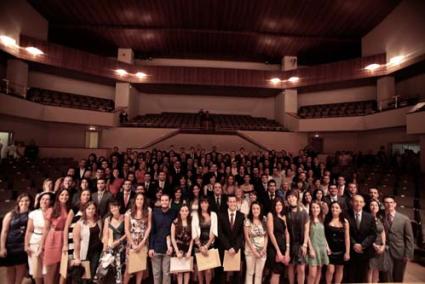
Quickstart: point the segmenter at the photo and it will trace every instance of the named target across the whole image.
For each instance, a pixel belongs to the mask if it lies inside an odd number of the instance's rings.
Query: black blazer
[[[144,182],[143,185],[144,187],[145,185],[145,190],[147,197],[151,198],[149,199],[155,198],[155,195],[157,187],[157,183],[153,181],[150,181],[149,184],[150,185],[148,187],[146,187]]]
[[[212,211],[216,212],[218,214],[223,212],[227,212],[228,207],[227,202],[227,196],[223,194],[222,193],[221,198],[220,206],[217,204],[215,195],[213,195],[208,198],[211,210]]]
[[[124,196],[124,192],[119,192],[116,197],[117,202],[120,204],[120,213],[123,214],[129,210],[133,204],[134,200],[135,193],[132,191],[130,191],[130,196],[129,200],[127,204],[125,204]]]
[[[96,204],[98,213],[101,218],[104,218],[109,212],[109,203],[113,198],[111,193],[105,190],[105,192],[104,192],[101,200],[99,204],[98,199],[98,192],[95,192],[92,196],[92,201]]]
[[[350,253],[353,258],[361,259],[365,258],[369,258],[373,256],[373,247],[372,245],[376,239],[377,235],[376,228],[376,223],[371,214],[363,210],[359,229],[357,229],[354,212],[350,210],[348,215],[348,219],[350,227],[350,238],[351,248]],[[361,244],[363,248],[363,253],[361,254],[356,253],[353,249],[353,245],[357,243]]]
[[[227,211],[218,214],[218,247],[221,251],[228,250],[232,248],[237,252],[243,247],[244,233],[243,229],[244,225],[244,216],[241,212],[237,211],[236,212],[234,225],[232,230],[230,223],[229,216]]]
[[[173,196],[174,190],[171,184],[167,181],[165,181],[164,186],[162,189],[164,194],[165,193],[168,194],[170,197],[171,199]],[[160,188],[159,184],[159,180],[156,184],[156,189],[158,190]]]

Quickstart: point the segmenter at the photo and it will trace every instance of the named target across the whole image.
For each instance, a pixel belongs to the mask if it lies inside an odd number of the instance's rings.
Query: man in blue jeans
[[[167,238],[170,234],[171,225],[176,217],[176,212],[170,208],[170,197],[166,194],[161,195],[161,208],[154,208],[152,216],[152,231],[150,239],[149,254],[152,260],[152,269],[155,284],[170,284],[170,257],[172,253],[172,247],[170,242],[167,242]]]

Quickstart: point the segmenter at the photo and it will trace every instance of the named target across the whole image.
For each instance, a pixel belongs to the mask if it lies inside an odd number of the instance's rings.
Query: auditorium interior
[[[359,192],[367,194],[369,188],[378,188],[381,195],[397,196],[397,210],[410,218],[415,240],[415,258],[408,262],[405,282],[425,283],[425,192],[425,100],[425,1],[417,0],[299,1],[295,0],[245,1],[198,1],[134,0],[112,1],[57,1],[16,0],[0,2],[0,220],[16,206],[16,199],[23,191],[34,196],[41,192],[44,178],[55,180],[66,175],[69,168],[78,168],[79,161],[92,155],[109,158],[117,150],[130,156],[161,151],[168,153],[217,152],[223,155],[244,152],[246,156],[281,155],[294,157],[311,152],[320,162],[328,164],[333,177],[343,176],[357,183]],[[6,274],[0,266],[0,282]]]

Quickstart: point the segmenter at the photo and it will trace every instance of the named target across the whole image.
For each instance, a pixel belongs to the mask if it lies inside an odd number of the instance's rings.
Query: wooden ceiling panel
[[[401,0],[354,0],[346,1],[324,0],[320,1],[302,0],[231,0],[227,1],[217,0],[143,0],[98,1],[94,0],[46,0],[42,1],[28,0],[49,22],[49,40],[62,44],[109,56],[115,56],[117,47],[126,47],[133,48],[139,57],[165,57],[245,60],[279,62],[284,55],[297,55],[303,64],[314,64],[349,58],[360,57],[360,38],[385,18],[398,4]],[[325,53],[329,50],[333,50],[329,55],[316,57],[317,54]]]

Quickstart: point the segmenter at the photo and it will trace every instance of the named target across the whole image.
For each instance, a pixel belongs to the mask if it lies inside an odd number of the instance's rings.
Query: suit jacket
[[[174,191],[172,185],[167,181],[166,180],[162,189],[164,194],[165,193],[168,194],[172,199]],[[156,184],[156,188],[158,189],[160,188],[160,184],[159,180]]]
[[[376,227],[376,223],[371,214],[363,210],[359,229],[357,229],[354,212],[351,209],[349,212],[348,219],[350,227],[350,238],[351,248],[350,253],[354,259],[358,259],[369,258],[373,256],[373,249],[372,245],[375,241],[377,236]],[[357,243],[361,244],[363,248],[363,253],[361,254],[356,253],[353,249],[353,245]]]
[[[129,210],[133,204],[134,200],[135,193],[132,191],[130,191],[130,197],[127,204],[125,204],[124,196],[124,192],[119,192],[116,197],[116,199],[120,205],[120,213],[123,214]]]
[[[209,197],[209,202],[211,210],[212,211],[216,212],[218,216],[218,214],[223,212],[227,212],[228,207],[227,204],[227,196],[223,194],[222,193],[221,198],[220,207],[217,203],[216,197],[213,195]]]
[[[258,198],[259,202],[263,205],[263,210],[265,215],[266,214],[272,211],[273,203],[275,198],[279,197],[283,199],[282,193],[281,191],[277,191],[276,190],[275,195],[273,200],[270,199],[269,193],[270,192],[266,191],[261,194],[260,194]]]
[[[111,193],[105,190],[105,191],[100,202],[98,200],[98,192],[96,192],[92,195],[92,199],[93,201],[97,206],[97,210],[100,217],[103,218],[108,214],[109,210],[108,205],[109,207],[109,203],[113,198]]]
[[[412,259],[414,254],[414,238],[410,219],[403,214],[396,212],[391,226],[386,218],[384,218],[384,226],[386,234],[387,242],[391,256],[396,259],[402,259],[405,257]]]
[[[236,211],[235,219],[233,228],[231,228],[228,212],[227,210],[219,214],[218,227],[218,246],[221,251],[228,250],[232,247],[237,253],[243,246],[244,234],[243,230],[244,224],[244,216],[240,211]]]
[[[157,187],[157,183],[153,181],[151,181],[150,180],[149,185],[148,187],[146,187],[144,182],[143,184],[145,187],[145,190],[147,197],[151,198],[149,199],[154,199],[155,197],[155,195]]]
[[[346,200],[345,198],[341,196],[337,196],[337,201],[343,211],[347,209],[347,205]],[[330,209],[331,202],[332,204],[331,197],[328,195],[323,198],[323,201],[327,204]]]

